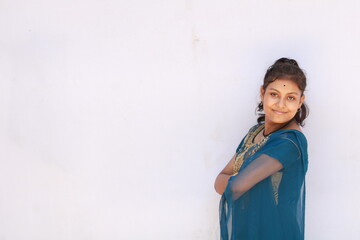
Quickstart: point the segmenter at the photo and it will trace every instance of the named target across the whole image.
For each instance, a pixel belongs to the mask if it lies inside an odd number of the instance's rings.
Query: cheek
[[[295,102],[295,101],[288,104],[288,108],[291,110],[297,111],[297,110],[300,106],[300,102],[297,101]]]
[[[276,99],[270,98],[271,97],[266,97],[265,99],[264,97],[263,105],[264,103],[264,107],[269,106],[271,106],[275,104],[276,103]]]

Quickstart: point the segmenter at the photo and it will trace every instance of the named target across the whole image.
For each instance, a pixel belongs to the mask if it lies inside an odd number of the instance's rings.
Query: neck
[[[277,130],[281,130],[290,124],[293,120],[292,118],[291,120],[285,123],[278,123],[280,124],[274,123],[276,124],[272,123],[267,123],[265,120],[265,125],[263,133],[264,136],[267,136],[274,132],[279,131]]]

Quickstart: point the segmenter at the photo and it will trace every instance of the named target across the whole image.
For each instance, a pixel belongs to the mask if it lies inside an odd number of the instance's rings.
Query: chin
[[[283,118],[272,118],[268,119],[268,121],[273,123],[276,124],[283,124],[288,122],[294,118],[285,117]]]

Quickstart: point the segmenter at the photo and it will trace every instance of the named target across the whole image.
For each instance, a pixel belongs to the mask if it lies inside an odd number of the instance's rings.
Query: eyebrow
[[[286,93],[289,94],[300,95],[296,92],[289,92],[291,93]],[[270,90],[273,90],[280,93],[280,91],[278,91],[278,90],[274,88],[270,88]]]

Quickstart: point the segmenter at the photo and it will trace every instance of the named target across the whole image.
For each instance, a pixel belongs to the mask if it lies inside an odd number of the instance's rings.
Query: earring
[[[301,112],[301,108],[298,108],[297,112]]]

